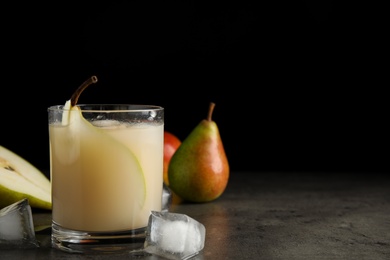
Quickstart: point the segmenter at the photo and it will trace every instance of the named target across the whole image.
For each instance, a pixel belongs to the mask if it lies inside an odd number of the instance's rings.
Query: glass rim
[[[84,112],[131,112],[154,111],[159,111],[164,110],[164,107],[156,105],[139,104],[135,104],[119,103],[118,104],[112,103],[96,103],[94,104],[77,104],[76,106],[82,108],[80,109]],[[64,105],[54,105],[48,107],[48,111],[53,111],[57,110],[66,111],[70,111],[70,109],[64,109]]]

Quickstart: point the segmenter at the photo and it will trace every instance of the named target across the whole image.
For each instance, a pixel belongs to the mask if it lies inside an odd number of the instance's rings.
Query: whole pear
[[[202,120],[190,133],[183,141],[172,157],[168,169],[169,187],[180,197],[185,201],[196,202],[209,202],[214,200],[221,196],[227,186],[229,178],[230,170],[228,161],[218,127],[215,121],[212,120],[212,114],[216,103],[211,102],[210,105],[207,118]]]

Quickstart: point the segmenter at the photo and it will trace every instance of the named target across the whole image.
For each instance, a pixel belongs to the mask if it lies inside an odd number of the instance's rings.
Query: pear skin
[[[207,118],[202,120],[190,133],[184,140],[172,157],[168,169],[169,187],[179,196],[185,201],[196,202],[200,203],[213,201],[221,196],[225,190],[227,186],[229,178],[230,170],[228,161],[218,127],[215,121],[212,120],[212,114],[216,103],[210,103],[209,113]]]

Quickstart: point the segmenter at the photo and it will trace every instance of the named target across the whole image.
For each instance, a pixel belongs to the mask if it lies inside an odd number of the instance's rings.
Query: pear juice
[[[49,124],[52,197],[53,204],[52,215],[53,222],[66,229],[83,231],[102,232],[130,230],[146,227],[151,210],[160,211],[163,185],[163,123],[143,123],[134,125],[115,121],[97,121],[86,126],[81,126],[76,129],[72,129],[72,121],[69,125]]]

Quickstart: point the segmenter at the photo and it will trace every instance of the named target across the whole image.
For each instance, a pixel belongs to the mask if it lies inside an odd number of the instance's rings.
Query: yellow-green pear
[[[212,114],[216,103],[210,103],[208,117],[200,122],[182,142],[172,157],[168,169],[169,186],[178,196],[187,201],[196,202],[207,202],[212,201],[221,196],[227,186],[230,172],[228,161],[218,127],[215,121],[212,120]]]
[[[0,208],[5,207],[21,200],[27,198],[31,207],[51,210],[52,205],[51,200],[51,184],[49,179],[39,170],[29,162],[14,152],[0,145]]]

